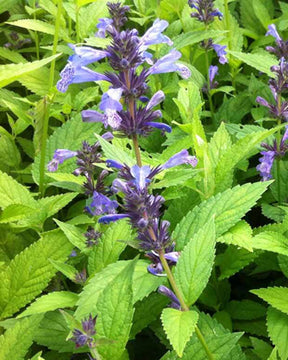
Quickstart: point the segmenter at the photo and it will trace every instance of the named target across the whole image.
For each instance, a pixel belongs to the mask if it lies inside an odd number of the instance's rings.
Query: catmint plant
[[[270,103],[264,98],[259,96],[256,98],[256,102],[261,105],[266,107],[269,111],[269,114],[277,121],[278,125],[288,120],[288,102],[282,98],[283,93],[287,92],[288,86],[288,63],[286,59],[288,55],[287,50],[287,43],[282,39],[277,31],[276,26],[273,24],[268,26],[268,30],[266,36],[272,35],[275,39],[276,45],[275,47],[267,46],[266,50],[275,54],[279,60],[279,64],[271,67],[271,72],[273,72],[276,77],[269,79],[269,87],[275,103]],[[265,150],[261,152],[260,164],[255,168],[259,171],[263,181],[271,179],[272,177],[271,171],[275,158],[277,161],[277,176],[279,176],[279,159],[286,154],[288,147],[286,143],[288,136],[288,128],[286,125],[286,130],[282,138],[279,129],[277,139],[274,140],[272,145],[264,143],[261,144]]]

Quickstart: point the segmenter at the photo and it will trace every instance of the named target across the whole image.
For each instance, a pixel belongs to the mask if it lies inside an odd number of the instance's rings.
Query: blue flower
[[[173,48],[170,52],[158,60],[156,62],[149,70],[149,74],[156,74],[163,73],[176,72],[174,71],[180,72],[181,77],[185,79],[189,78],[191,75],[191,73],[187,66],[184,65],[176,62],[182,56],[180,52]]]
[[[124,218],[129,218],[129,216],[125,214],[109,214],[111,215],[102,216],[98,221],[99,223],[108,224],[112,222],[114,222],[120,220]]]
[[[54,152],[53,159],[48,163],[47,167],[48,171],[53,172],[57,170],[59,165],[60,164],[61,164],[66,160],[70,158],[74,157],[78,154],[77,153],[76,151],[72,151],[65,149],[58,149]]]
[[[115,211],[118,206],[118,205],[117,201],[113,200],[111,200],[106,196],[94,190],[93,194],[92,199],[89,205],[88,204],[85,208],[89,214],[90,213],[93,216],[101,215],[106,213],[111,214],[115,214]]]
[[[180,310],[181,308],[180,302],[179,300],[174,293],[174,292],[165,286],[163,285],[161,285],[160,287],[159,285],[158,292],[161,294],[169,298],[172,302],[170,306],[173,308]]]
[[[147,49],[149,45],[153,45],[162,43],[166,43],[170,46],[174,45],[172,40],[168,37],[162,34],[163,31],[167,28],[169,24],[168,22],[164,20],[156,19],[153,24],[140,39],[140,43],[141,49]]]
[[[148,165],[140,167],[137,165],[133,165],[135,166],[132,166],[130,171],[131,175],[135,178],[134,182],[137,188],[137,189],[142,190],[146,188],[147,184],[151,182],[151,178],[150,180],[148,177],[151,173],[151,169]]]
[[[227,54],[226,50],[224,50],[228,47],[224,45],[214,44],[212,46],[216,53],[219,58],[219,63],[224,64],[228,62],[228,60],[226,56]]]
[[[282,39],[279,34],[276,28],[275,24],[272,24],[268,26],[268,30],[269,29],[266,33],[265,36],[269,36],[270,35],[274,37],[276,41],[276,42],[279,46],[281,45],[283,40]]]
[[[107,92],[103,94],[99,107],[104,113],[105,115],[103,118],[102,123],[103,121],[105,127],[110,126],[114,129],[118,129],[121,123],[121,118],[118,114],[117,112],[122,110],[123,107],[120,101],[123,92],[123,88],[119,88],[115,89],[111,88]]]
[[[189,155],[188,151],[185,149],[172,156],[164,165],[161,166],[162,169],[166,169],[177,166],[183,164],[189,164],[194,167],[197,165],[197,158],[194,156]]]
[[[95,35],[96,37],[105,38],[107,30],[112,28],[113,20],[109,18],[101,18],[100,17],[99,22],[96,26],[98,29],[98,31]]]
[[[216,66],[211,65],[209,68],[209,75],[210,89],[212,89],[216,87],[217,82],[214,82],[214,79],[215,77],[218,73],[218,67]]]
[[[266,181],[272,178],[271,171],[273,164],[275,156],[276,155],[274,151],[264,151],[260,154],[263,155],[259,160],[260,164],[255,168],[260,172],[260,176],[261,176],[263,181]]]

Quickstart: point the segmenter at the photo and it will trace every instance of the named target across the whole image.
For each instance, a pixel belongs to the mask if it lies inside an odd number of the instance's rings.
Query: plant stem
[[[80,7],[79,9],[78,5],[76,5],[76,42],[79,43],[80,41],[80,36],[79,21],[79,13]]]
[[[90,352],[94,359],[97,360],[101,360],[101,358],[96,348],[90,348]]]
[[[39,49],[39,38],[38,33],[39,32],[35,31],[35,42],[36,52],[37,60],[41,59],[40,58]],[[33,19],[35,20],[37,19],[35,11],[36,9],[36,0],[34,0],[33,5],[34,12],[33,15]]]
[[[189,311],[189,307],[187,306],[181,293],[179,289],[178,288],[173,275],[164,255],[164,251],[162,250],[158,252],[161,262],[166,273],[172,288],[175,294],[179,300],[181,307],[183,311]],[[214,356],[213,355],[210,351],[208,347],[204,337],[199,328],[196,325],[195,330],[196,336],[197,336],[200,342],[206,353],[208,359],[210,360],[214,360]],[[138,166],[142,166],[141,155],[139,148],[138,142],[137,135],[134,135],[132,139],[133,139],[133,144],[137,162]]]
[[[210,110],[212,122],[215,128],[216,128],[214,112],[214,108],[212,98],[210,91],[211,91],[210,85],[209,68],[209,63],[208,52],[206,48],[205,50],[205,58],[206,62],[207,78],[207,95],[208,97]]]
[[[165,258],[163,250],[159,251],[159,257],[169,280],[171,286],[174,292],[180,303],[182,311],[189,311],[189,307],[187,306],[179,289],[178,288],[173,275],[169,266],[166,259]],[[208,359],[210,360],[214,360],[214,356],[213,355],[210,351],[203,335],[197,325],[195,328],[195,332],[197,337],[206,353]]]
[[[137,164],[137,165],[141,167],[142,165],[140,149],[139,148],[137,135],[135,135],[137,134],[133,135],[132,139],[133,141],[133,145],[136,158]]]
[[[45,172],[46,148],[46,143],[47,143],[49,123],[50,109],[50,100],[48,95],[46,95],[43,100],[44,102],[44,117],[42,137],[41,146],[40,160],[39,179],[39,188],[40,196],[43,197],[45,193],[45,186],[44,182]],[[57,14],[55,22],[55,32],[54,36],[53,45],[52,55],[56,55],[59,36],[61,16],[62,10],[62,0],[58,0],[58,5]],[[54,78],[55,64],[56,58],[51,63],[49,78],[49,84],[48,91],[50,92],[54,82]]]

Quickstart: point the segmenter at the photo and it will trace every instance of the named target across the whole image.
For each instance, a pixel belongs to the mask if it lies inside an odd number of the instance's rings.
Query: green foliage
[[[288,355],[288,346],[287,342],[288,330],[288,315],[284,314],[280,311],[277,310],[270,306],[267,313],[267,327],[269,336],[271,340],[276,347],[279,353],[281,359],[287,359]]]
[[[196,311],[183,311],[185,312],[179,310],[166,308],[162,313],[161,318],[164,330],[174,350],[175,350],[179,357],[182,357],[185,346],[194,332],[199,316]]]
[[[198,206],[194,207],[194,209],[185,216],[178,225],[173,233],[173,238],[177,240],[177,249],[181,250],[200,228],[205,225],[210,218],[214,216],[217,237],[224,233],[237,223],[256,202],[260,198],[261,194],[265,191],[269,183],[261,183],[247,184],[230,189],[225,191],[203,202]]]
[[[0,318],[8,317],[12,315],[36,297],[47,285],[56,272],[53,266],[49,261],[50,258],[56,260],[65,260],[73,248],[63,235],[57,231],[53,231],[43,235],[43,237],[15,257],[10,263],[5,270],[0,273],[0,300]]]
[[[287,300],[288,292],[288,288],[282,287],[267,287],[269,288],[264,288],[255,290],[251,290],[251,292],[264,300],[277,309],[287,314],[288,314],[288,307]]]
[[[17,321],[15,325],[7,330],[4,334],[0,336],[0,359],[3,360],[11,359],[20,360],[24,359],[27,352],[32,343],[34,336],[37,331],[40,322],[42,318],[41,316],[31,316],[31,317]]]
[[[175,270],[175,280],[181,291],[184,296],[185,301],[188,306],[194,303],[198,298],[206,286],[210,276],[214,261],[215,251],[215,226],[212,218],[206,225],[205,229],[200,230],[191,238],[189,242],[182,251]]]

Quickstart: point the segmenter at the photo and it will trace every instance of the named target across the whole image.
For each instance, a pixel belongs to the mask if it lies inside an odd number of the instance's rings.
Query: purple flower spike
[[[120,163],[116,161],[111,159],[107,159],[106,162],[107,167],[110,167],[118,169],[122,169],[123,167],[124,166]]]
[[[269,36],[270,35],[274,37],[275,39],[277,44],[281,46],[282,40],[276,28],[275,24],[272,24],[268,26],[268,30],[269,29],[266,33],[265,36]]]
[[[171,133],[172,129],[170,126],[164,123],[154,122],[148,122],[144,124],[151,127],[157,128],[161,130],[163,131],[161,132],[166,132]]]
[[[66,160],[70,158],[75,157],[77,154],[77,152],[68,150],[66,149],[57,149],[54,153],[53,159],[48,163],[47,167],[48,171],[53,172],[57,170],[59,165],[60,164],[61,164]]]
[[[183,164],[189,164],[194,167],[196,166],[198,162],[196,157],[194,156],[189,155],[188,151],[184,149],[173,156],[163,165],[162,164],[162,169],[166,169],[177,166]]]
[[[146,104],[146,109],[149,110],[161,103],[165,98],[165,95],[163,91],[161,90],[160,90],[156,92],[149,101],[147,105]]]
[[[268,180],[272,177],[271,172],[275,156],[276,155],[274,151],[264,151],[260,154],[264,156],[259,159],[260,164],[255,168],[259,171],[263,181],[267,181]]]
[[[228,47],[224,45],[214,44],[212,46],[216,53],[219,58],[219,63],[224,64],[228,62],[228,60],[226,56],[227,54],[226,50],[224,50]]]
[[[114,222],[125,218],[129,218],[129,216],[124,214],[114,214],[112,215],[107,215],[100,218],[99,219],[98,221],[99,223],[108,224],[112,222]]]
[[[95,35],[96,37],[105,38],[107,30],[112,29],[113,20],[109,18],[101,18],[100,17],[99,22],[96,26],[98,30],[98,31]]]
[[[116,209],[118,205],[117,201],[113,200],[111,200],[106,196],[96,191],[93,192],[92,200],[90,204],[86,206],[86,210],[93,216],[101,215],[102,214],[106,213],[110,214],[114,214]]]
[[[216,66],[211,65],[209,68],[209,78],[211,85],[213,82],[215,77],[218,73],[218,67]]]
[[[140,40],[140,44],[143,46],[141,47],[146,49],[149,45],[159,44],[162,43],[166,43],[170,46],[174,45],[173,44],[173,43],[170,39],[170,38],[162,34],[163,31],[167,28],[169,24],[168,22],[164,20],[156,19],[153,24],[151,28],[147,30]]]
[[[270,105],[267,100],[266,101],[263,97],[257,96],[256,101],[257,103],[263,106],[270,108]]]
[[[180,303],[178,299],[172,290],[163,285],[161,285],[160,287],[159,285],[158,292],[161,294],[171,299],[172,300],[171,307],[175,308],[180,310],[181,308],[181,307]]]
[[[132,176],[134,177],[135,181],[134,180],[136,187],[140,190],[141,190],[145,189],[147,184],[151,182],[152,181],[148,178],[149,174],[150,176],[151,170],[149,166],[144,166],[140,167],[137,165],[133,165],[135,166],[132,166],[130,171]]]

